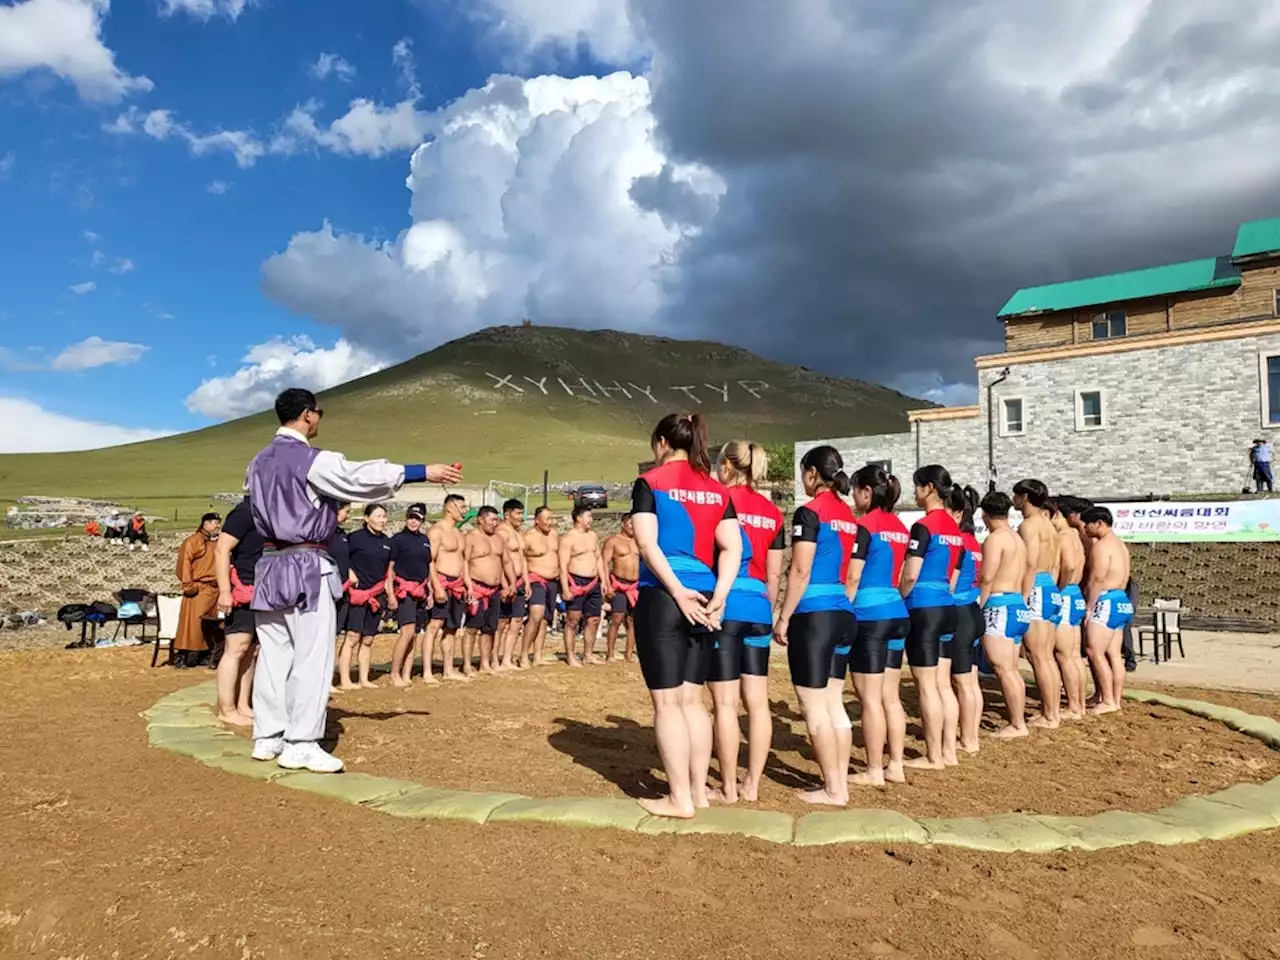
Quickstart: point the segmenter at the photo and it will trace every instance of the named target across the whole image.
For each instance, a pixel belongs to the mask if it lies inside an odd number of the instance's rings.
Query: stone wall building
[[[1280,218],[1242,224],[1232,255],[1019,290],[998,314],[1005,327],[1005,353],[976,357],[979,385],[978,405],[911,411],[901,433],[807,441],[796,444],[797,490],[799,457],[818,442],[836,445],[851,470],[870,462],[886,462],[904,479],[920,464],[942,463],[957,481],[983,489],[991,481],[1004,490],[1023,477],[1040,478],[1053,489],[1101,499],[1194,493],[1236,493],[1251,485],[1248,449],[1255,438],[1277,439],[1280,429]]]

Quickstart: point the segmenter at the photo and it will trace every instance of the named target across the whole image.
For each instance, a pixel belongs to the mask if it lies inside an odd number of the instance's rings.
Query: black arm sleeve
[[[852,558],[865,561],[868,557],[871,543],[871,533],[864,527],[860,525],[857,528],[856,540],[852,554]]]
[[[928,550],[931,538],[931,532],[921,523],[917,522],[911,527],[909,547],[906,556],[923,558]]]
[[[248,534],[255,529],[251,510],[243,503],[237,505],[228,515],[222,529],[225,533],[239,541],[244,541]]]
[[[731,499],[726,498],[726,508],[721,520],[736,520],[737,516],[736,509]]]
[[[795,511],[792,530],[792,544],[804,542],[817,543],[820,526],[820,521],[816,513],[808,507],[800,507]]]
[[[632,492],[632,513],[656,514],[656,499],[648,481],[642,477],[636,480]]]
[[[779,525],[776,536],[770,544],[768,549],[771,551],[776,550],[785,550],[786,543],[785,534],[785,529]]]

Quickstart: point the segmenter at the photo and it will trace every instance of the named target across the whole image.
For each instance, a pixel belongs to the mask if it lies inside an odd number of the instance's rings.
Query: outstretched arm
[[[343,502],[362,503],[378,502],[389,499],[406,483],[432,482],[453,483],[461,479],[461,472],[453,466],[438,464],[429,465],[419,464],[397,465],[386,460],[350,461],[335,451],[319,451],[308,472],[308,484],[319,495]]]

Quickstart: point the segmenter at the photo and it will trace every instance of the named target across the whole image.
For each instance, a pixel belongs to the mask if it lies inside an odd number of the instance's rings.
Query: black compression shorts
[[[224,635],[229,636],[239,634],[247,634],[256,635],[256,620],[254,612],[248,607],[238,606],[232,608],[224,621]]]
[[[634,614],[636,650],[647,687],[651,690],[675,689],[685,683],[704,684],[709,674],[716,634],[696,628],[687,621],[672,597],[661,587],[642,587]]]
[[[335,602],[335,634],[340,635],[346,632],[347,628],[348,615],[350,607],[349,601],[345,595]]]
[[[549,624],[554,622],[559,592],[558,582],[552,581],[544,583],[533,581],[532,594],[528,604],[530,608],[537,607],[544,607],[544,618]]]
[[[466,619],[466,603],[464,599],[447,592],[445,602],[433,604],[429,619],[444,622],[445,630],[456,631],[462,627]]]
[[[890,640],[906,637],[911,625],[906,618],[882,620],[857,620],[850,658],[849,668],[852,673],[871,675],[883,674],[889,661],[888,644]]]
[[[478,607],[474,613],[468,610],[465,625],[467,629],[476,629],[482,634],[496,636],[500,613],[501,604],[499,594],[495,593],[482,600],[478,600]]]
[[[580,612],[584,621],[599,618],[603,607],[603,593],[598,578],[570,574],[571,583],[576,587],[582,587],[594,580],[596,585],[584,594],[574,597],[566,597],[566,610],[570,612]]]
[[[719,633],[715,634],[710,668],[707,678],[708,682],[729,682],[736,681],[741,677],[744,644],[741,636],[730,630],[722,629]]]
[[[906,639],[906,660],[913,667],[936,667],[941,653],[941,638],[955,632],[955,606],[950,605],[932,607],[916,608],[909,611],[911,629]]]
[[[832,672],[835,647],[850,640],[853,629],[853,615],[846,610],[830,610],[793,615],[789,625],[787,653],[793,686],[811,689],[825,688]]]
[[[523,620],[527,614],[528,605],[522,584],[516,588],[514,595],[509,599],[502,600],[500,604],[500,618],[504,620],[514,619]]]
[[[410,596],[398,599],[396,614],[397,627],[402,627],[412,624],[415,628],[415,632],[423,632],[430,616],[432,603],[425,598],[421,599]]]
[[[985,621],[979,606],[975,602],[955,607],[956,619],[954,636],[951,645],[951,672],[953,676],[968,674],[977,664],[977,646],[985,629]]]
[[[380,631],[384,610],[381,606],[377,612],[372,611],[368,606],[349,606],[347,621],[347,630],[351,633],[356,633],[363,637],[372,637],[377,635]]]

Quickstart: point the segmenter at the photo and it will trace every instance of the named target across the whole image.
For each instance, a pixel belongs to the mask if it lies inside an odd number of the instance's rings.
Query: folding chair
[[[1160,622],[1159,636],[1163,636],[1165,661],[1171,659],[1172,644],[1176,641],[1181,657],[1185,659],[1180,620],[1181,615],[1184,611],[1179,599],[1165,600],[1165,606],[1156,613]]]
[[[170,651],[169,662],[172,662],[172,642],[176,637],[181,609],[181,595],[156,595],[157,618],[158,624],[154,644],[151,666],[155,668],[162,641]]]
[[[118,591],[116,595],[120,603],[120,612],[126,611],[126,604],[135,604],[140,612],[136,614],[118,615],[116,630],[112,638],[114,643],[119,636],[123,627],[123,637],[127,641],[129,637],[129,626],[140,627],[140,636],[139,643],[146,643],[147,625],[154,625],[158,631],[159,625],[158,615],[155,611],[156,595],[152,592],[136,588],[129,588]],[[149,608],[154,612],[148,613]]]

